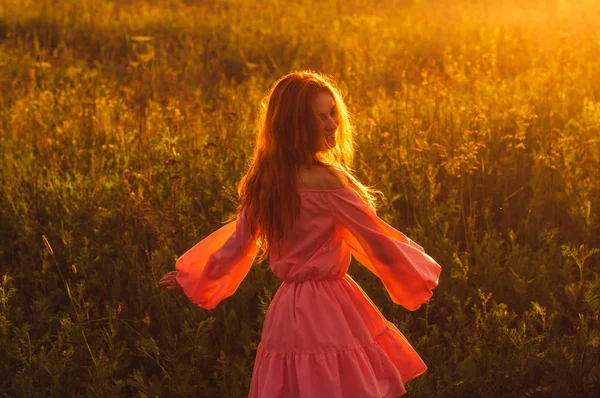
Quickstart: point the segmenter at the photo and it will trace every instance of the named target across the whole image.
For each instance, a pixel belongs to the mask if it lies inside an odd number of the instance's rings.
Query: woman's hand
[[[176,274],[177,276],[178,271],[171,271],[167,273],[160,279],[159,284],[162,285],[166,286],[166,290],[183,290],[181,286],[176,279]]]

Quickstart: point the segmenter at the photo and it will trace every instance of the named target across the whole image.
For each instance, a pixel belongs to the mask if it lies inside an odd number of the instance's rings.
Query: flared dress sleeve
[[[223,226],[192,247],[176,260],[176,279],[185,293],[192,302],[205,309],[214,309],[220,301],[232,295],[237,289],[248,273],[258,250],[257,242],[251,231],[246,218],[246,207],[238,213],[236,220]]]
[[[425,253],[423,248],[404,234],[381,220],[371,208],[352,189],[345,189],[329,196],[330,207],[336,223],[336,228],[341,234],[342,238],[349,247],[353,256],[381,280],[393,301],[407,309],[412,311],[416,310],[432,296],[432,290],[438,285],[441,267],[435,260]]]

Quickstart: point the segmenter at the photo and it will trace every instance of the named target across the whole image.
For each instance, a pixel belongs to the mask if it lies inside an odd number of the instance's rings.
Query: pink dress
[[[358,284],[346,273],[352,255],[380,279],[394,302],[412,311],[416,310],[432,296],[432,291],[438,284],[441,267],[417,244],[379,218],[350,187],[333,190],[298,189],[301,199],[300,217],[289,235],[281,243],[280,254],[274,244],[270,254],[270,269],[283,281],[272,300],[266,315],[253,369],[249,398],[395,398],[406,393],[404,383],[424,373],[428,368],[397,327],[385,318]],[[222,300],[232,295],[248,273],[258,250],[256,239],[251,234],[242,209],[236,220],[222,227],[191,248],[176,261],[177,280],[190,300],[205,309],[213,309]]]

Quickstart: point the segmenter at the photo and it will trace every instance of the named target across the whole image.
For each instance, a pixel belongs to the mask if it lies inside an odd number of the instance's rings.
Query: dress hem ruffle
[[[307,352],[303,351],[281,352],[266,349],[263,341],[259,343],[255,363],[255,373],[248,398],[300,398],[318,396],[326,396],[332,398],[396,398],[406,393],[404,383],[424,373],[428,368],[412,348],[402,343],[406,340],[395,329],[388,328],[374,338],[370,343],[358,346],[335,350]],[[283,384],[266,383],[270,380],[281,380]],[[311,383],[303,383],[307,379]]]

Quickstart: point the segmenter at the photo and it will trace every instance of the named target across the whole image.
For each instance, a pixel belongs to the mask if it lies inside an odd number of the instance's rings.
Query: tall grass
[[[355,167],[362,180],[382,190],[380,217],[418,241],[444,267],[439,287],[428,304],[412,314],[393,304],[375,277],[355,262],[349,271],[411,342],[429,366],[429,371],[406,385],[412,397],[590,397],[600,395],[600,218],[600,37],[595,16],[600,10],[595,1],[326,1],[206,1],[158,0],[101,1],[1,0],[0,5],[0,307],[0,392],[5,396],[43,396],[240,397],[246,395],[266,308],[281,282],[265,267],[254,267],[236,293],[210,312],[192,306],[183,295],[160,290],[156,282],[185,250],[221,225],[236,205],[236,184],[247,166],[255,134],[254,120],[261,97],[276,78],[293,69],[311,68],[330,74],[340,83],[355,120],[359,148]]]

